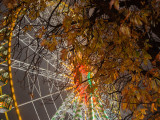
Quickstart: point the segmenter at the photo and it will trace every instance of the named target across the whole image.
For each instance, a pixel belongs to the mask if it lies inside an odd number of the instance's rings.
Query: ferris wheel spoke
[[[34,101],[31,102],[33,106],[35,111],[38,118],[38,120],[40,120],[40,118],[35,106],[33,102]]]
[[[57,74],[53,72],[42,68],[38,68],[35,66],[31,65],[27,63],[12,59],[12,62],[11,67],[15,69],[17,69],[23,71],[27,71],[27,69],[29,73],[35,74],[41,76],[46,77],[50,79],[55,79],[62,82],[67,82],[64,80],[64,76],[60,74],[57,75]],[[0,65],[6,66],[8,65],[4,63]],[[37,70],[36,69],[38,69],[38,73]],[[30,66],[30,70],[29,68]]]
[[[42,99],[55,95],[60,93],[60,91],[56,91],[58,92],[54,92],[50,94],[44,96],[34,99],[31,100],[18,105],[18,107],[21,107],[25,105],[29,104],[33,102],[35,102]],[[14,108],[14,107],[13,106],[13,108]]]

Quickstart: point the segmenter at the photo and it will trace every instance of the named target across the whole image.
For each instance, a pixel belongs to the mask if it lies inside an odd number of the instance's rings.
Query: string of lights
[[[8,44],[8,68],[10,81],[10,85],[12,96],[14,103],[14,104],[18,118],[20,120],[22,120],[18,106],[17,102],[14,88],[13,83],[12,75],[11,66],[11,42],[13,33],[12,32],[14,28],[16,21],[17,16],[18,18],[19,11],[22,9],[18,9],[15,15],[15,18],[14,18],[10,28],[11,33],[10,34]]]

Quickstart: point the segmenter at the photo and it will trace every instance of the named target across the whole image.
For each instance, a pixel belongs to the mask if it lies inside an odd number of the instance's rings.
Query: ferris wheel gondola
[[[4,113],[10,111],[12,109],[13,103],[13,99],[8,95],[4,94],[0,96],[0,113]]]
[[[6,47],[3,45],[1,45],[0,48],[0,57],[1,59],[0,60],[1,62],[6,60],[7,58],[8,52],[7,47]]]
[[[9,41],[4,40],[3,43],[0,43],[0,64],[2,64],[6,62],[7,61],[8,51],[6,46],[5,48],[5,44]],[[1,87],[7,84],[8,83],[9,75],[8,76],[8,71],[3,68],[0,68],[0,87]]]
[[[8,72],[6,70],[2,69],[0,69],[0,87],[1,87],[7,84],[8,83],[9,75],[8,77]]]

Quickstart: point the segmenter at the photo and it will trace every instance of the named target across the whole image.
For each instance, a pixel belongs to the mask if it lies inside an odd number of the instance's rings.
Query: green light
[[[91,97],[91,102],[92,110],[92,114],[93,120],[95,119],[94,114],[93,106],[94,106],[93,102],[92,93],[90,93]],[[90,86],[91,87],[92,87],[92,83],[90,77],[90,73],[91,75],[90,71],[87,76],[88,82]]]
[[[90,79],[90,73],[91,75],[90,71],[87,76],[88,81],[91,87],[92,87],[92,83]]]

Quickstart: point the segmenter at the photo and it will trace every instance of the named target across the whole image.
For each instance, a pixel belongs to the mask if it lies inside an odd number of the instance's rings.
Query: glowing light
[[[19,110],[18,106],[17,105],[16,97],[14,92],[13,83],[11,69],[11,45],[12,35],[13,33],[12,32],[16,22],[16,19],[18,17],[18,13],[19,13],[21,9],[18,9],[15,16],[14,15],[15,18],[14,18],[10,28],[11,33],[10,34],[8,44],[8,67],[9,73],[10,83],[11,91],[14,103],[17,115],[19,120],[22,120]]]
[[[93,120],[95,120],[95,119],[94,115],[95,116],[93,108],[93,99],[91,94],[91,101],[92,109],[92,113],[93,115],[92,114]]]
[[[6,120],[9,120],[7,112],[5,112],[5,114]]]
[[[71,79],[72,81],[73,86],[66,88],[66,90],[70,90],[73,89],[73,91],[75,94],[74,98],[71,103],[74,104],[74,108],[75,106],[75,104],[81,104],[83,103],[85,107],[89,108],[90,106],[90,109],[85,109],[84,112],[85,112],[84,114],[85,120],[89,118],[87,118],[88,116],[86,115],[91,115],[92,119],[94,120],[98,118],[99,119],[104,119],[104,117],[108,119],[109,119],[106,112],[101,108],[103,107],[100,101],[101,100],[98,95],[96,95],[97,88],[92,89],[95,84],[96,83],[92,80],[91,79],[92,76],[94,76],[94,74],[90,72],[86,71],[89,69],[86,66],[82,65],[77,65],[75,69],[72,69],[73,73],[74,74],[70,75],[74,77],[74,79]],[[97,109],[102,109],[102,112],[98,112],[100,111]],[[82,82],[87,79],[88,82]],[[98,107],[97,106],[97,105],[101,106],[100,108]],[[89,101],[87,100],[90,99]],[[101,117],[104,116],[103,118]]]
[[[91,87],[92,87],[92,83],[90,79],[90,71],[87,76],[88,81]]]
[[[102,118],[96,105],[96,111],[97,111],[99,116],[101,119],[102,120]]]

